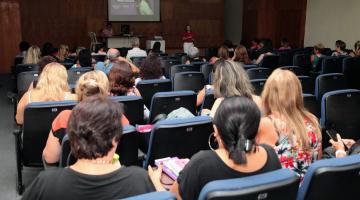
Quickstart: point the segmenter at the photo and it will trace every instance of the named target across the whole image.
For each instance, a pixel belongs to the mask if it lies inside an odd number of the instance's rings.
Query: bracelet
[[[348,154],[343,150],[336,150],[335,155],[336,158],[340,157],[339,156],[339,154],[343,154],[345,156]]]

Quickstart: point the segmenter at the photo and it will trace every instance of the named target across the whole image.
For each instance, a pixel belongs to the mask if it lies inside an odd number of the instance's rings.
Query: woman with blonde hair
[[[68,77],[67,72],[64,66],[58,63],[51,63],[46,65],[41,74],[35,88],[28,91],[23,95],[18,104],[17,109],[16,120],[19,125],[23,123],[23,116],[26,105],[32,102],[56,101],[69,100],[75,99],[74,95],[71,94],[70,89],[68,85]]]
[[[246,48],[242,45],[241,45],[237,47],[236,48],[234,52],[234,55],[232,59],[233,61],[238,62],[242,64],[249,65],[247,64],[252,64],[251,60],[249,58]]]
[[[43,151],[43,157],[45,166],[54,164],[58,162],[60,157],[61,143],[63,138],[66,134],[66,130],[68,123],[69,118],[71,114],[71,110],[63,110],[54,120],[48,138],[46,145]],[[103,97],[107,97],[109,94],[110,87],[108,79],[105,73],[101,71],[91,71],[82,75],[79,79],[76,86],[75,93],[76,91],[77,100],[80,102],[89,97],[97,95]],[[122,126],[130,123],[124,115],[121,119]]]
[[[67,59],[69,55],[69,47],[66,45],[60,45],[59,50],[58,58],[59,62],[66,62]]]
[[[34,45],[30,47],[25,54],[25,56],[23,60],[23,64],[38,64],[40,60],[41,54],[40,48],[38,46]]]
[[[274,146],[283,167],[293,169],[302,179],[310,164],[316,160],[321,158],[321,133],[317,118],[305,109],[303,99],[301,83],[295,74],[287,70],[276,69],[267,80],[262,93],[263,111],[267,120],[263,120],[257,138],[257,143],[265,143]]]

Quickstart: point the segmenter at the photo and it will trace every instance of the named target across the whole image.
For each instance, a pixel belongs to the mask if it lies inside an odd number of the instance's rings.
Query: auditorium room
[[[329,200],[360,199],[360,29],[358,25],[360,0],[90,0],[0,0],[0,200],[7,200],[111,200]]]

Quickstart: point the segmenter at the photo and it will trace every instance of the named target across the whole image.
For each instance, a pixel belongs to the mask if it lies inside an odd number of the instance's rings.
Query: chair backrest
[[[255,64],[244,64],[242,65],[244,69],[244,70],[253,69],[251,68],[255,68],[259,67]]]
[[[174,59],[169,59],[167,60],[161,60],[161,66],[163,70],[164,74],[164,75],[166,78],[170,78],[170,70],[171,66],[175,65],[179,65],[182,63],[178,60]]]
[[[279,66],[289,66],[293,64],[293,55],[291,51],[282,51],[278,53],[279,57]]]
[[[322,56],[318,58],[318,62],[317,63],[314,67],[314,71],[317,72],[319,72],[319,74],[322,70],[322,64],[323,60],[325,57],[326,56]]]
[[[272,70],[273,70],[279,67],[279,56],[277,55],[265,55],[262,61],[260,62],[259,67],[268,68]]]
[[[68,70],[72,68],[71,67],[75,64],[74,63],[68,62],[59,63],[62,65]]]
[[[310,57],[310,55],[306,54],[295,54],[293,58],[293,66],[297,66],[302,68],[305,71],[303,72],[308,72],[312,69],[312,65]]]
[[[17,80],[17,84],[18,98],[19,100],[28,89],[31,83],[34,81],[38,80],[39,76],[39,75],[38,71],[29,71],[25,72],[21,72],[20,74],[18,74]]]
[[[76,162],[76,159],[72,156],[71,151],[71,147],[69,138],[67,134],[63,137],[63,139],[61,143],[61,150],[60,154],[59,167],[63,168],[68,166]]]
[[[155,117],[160,114],[168,114],[172,111],[181,107],[183,107],[187,109],[195,115],[196,113],[196,98],[197,98],[196,94],[192,91],[176,91],[172,92],[159,92],[155,94],[154,95],[152,99],[151,105],[150,112],[149,122],[152,122]]]
[[[294,72],[293,73],[298,76],[304,75],[304,73],[303,69],[297,66],[284,66],[279,68],[287,70]]]
[[[320,105],[316,98],[316,96],[312,94],[303,94],[303,99],[305,108],[314,115],[318,118],[320,118]]]
[[[332,73],[330,74],[324,74],[320,75],[316,78],[315,85],[315,94],[318,100],[321,100],[323,95],[327,92],[344,89],[346,88],[345,84],[344,75],[339,73]]]
[[[359,79],[360,75],[360,57],[348,57],[350,58],[345,58],[343,61],[343,74],[344,74],[347,87],[347,88],[356,89],[360,89],[360,83]]]
[[[249,81],[251,82],[251,83],[254,89],[254,94],[259,95],[261,95],[263,89],[266,82],[266,79],[254,79]]]
[[[271,72],[271,69],[265,68],[250,68],[252,69],[247,69],[246,71],[248,75],[250,80],[257,79],[266,79],[270,76]]]
[[[174,65],[170,67],[170,76],[172,80],[173,78],[174,77],[176,73],[183,72],[200,72],[200,66],[191,65],[191,64],[189,65],[182,64],[178,65]]]
[[[130,58],[132,62],[141,61],[145,60],[147,58],[144,56],[135,56]]]
[[[122,199],[124,200],[157,200],[176,200],[176,196],[173,193],[165,191],[161,191],[163,192],[153,192],[144,194],[131,197],[125,198]]]
[[[139,82],[136,86],[136,87],[139,91],[144,101],[144,104],[149,108],[150,108],[153,95],[158,92],[167,92],[172,90],[172,84],[171,80],[167,79],[153,79],[151,80],[143,80]]]
[[[23,142],[21,155],[24,166],[42,166],[42,152],[45,146],[53,121],[60,112],[64,110],[70,110],[76,105],[76,101],[60,101],[56,102],[36,102],[28,104],[25,109],[24,113],[23,134]]]
[[[123,106],[124,111],[124,115],[126,116],[129,121],[131,125],[143,124],[144,120],[144,105],[142,97],[133,95],[134,96],[114,96],[110,98],[122,104],[119,105]]]
[[[302,88],[303,93],[314,94],[314,88],[315,90],[313,79],[311,77],[307,76],[298,76],[298,78],[300,81]]]
[[[39,71],[39,65],[35,64],[18,64],[17,66],[16,64],[15,71],[15,72],[16,77],[19,73],[29,71]]]
[[[342,73],[342,59],[336,56],[327,56],[329,57],[325,57],[322,61],[322,74],[333,73]]]
[[[96,54],[91,56],[93,57],[91,58],[95,59],[96,62],[104,62],[106,59],[106,55]]]
[[[239,199],[252,199],[256,200],[267,199],[273,199],[280,200],[295,199],[297,194],[300,180],[298,176],[292,171],[288,169],[280,169],[274,171],[252,176],[240,178],[213,181],[206,184],[202,189],[199,196],[199,200]]]
[[[151,133],[150,138],[149,146],[144,166],[153,165],[155,159],[167,157],[192,158],[190,157],[201,150],[209,150],[208,139],[213,131],[212,121],[211,117],[205,116],[198,116],[193,118],[181,119],[163,120],[156,123]]]
[[[67,70],[68,74],[68,82],[69,84],[73,84],[75,85],[77,81],[80,77],[83,74],[92,70],[91,68],[85,67],[79,67],[81,68],[76,68]]]
[[[334,129],[344,138],[356,139],[360,139],[360,103],[360,90],[348,89],[350,90],[341,90],[325,93],[322,99],[321,106],[321,122],[322,126],[326,129]],[[327,135],[323,135],[325,136],[324,141]]]
[[[209,63],[205,63],[201,65],[200,70],[200,71],[204,76],[205,83],[209,83],[209,78],[210,74],[213,70],[214,65]]]
[[[347,156],[349,157],[340,158],[326,159],[318,161],[312,164],[308,169],[306,173],[302,184],[298,191],[297,200],[337,199],[357,199],[360,195],[359,184],[360,186],[360,178],[359,174],[360,168],[360,155]]]
[[[200,72],[179,72],[178,74],[177,72],[173,78],[173,89],[174,91],[185,90],[191,90],[197,93],[198,92],[203,88],[205,84],[204,75]]]

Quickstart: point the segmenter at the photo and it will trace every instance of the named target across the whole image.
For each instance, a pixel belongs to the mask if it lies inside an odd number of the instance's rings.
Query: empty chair
[[[295,54],[293,57],[293,66],[297,66],[303,69],[305,74],[306,73],[307,73],[311,71],[312,69],[312,65],[310,57],[310,55],[306,54]]]
[[[259,95],[261,95],[263,88],[266,82],[266,79],[254,79],[249,81],[251,82],[251,83],[254,89],[254,94]]]
[[[173,193],[165,191],[161,191],[163,192],[153,192],[144,194],[131,197],[125,198],[123,200],[156,200],[176,200],[176,196]]]
[[[181,119],[163,120],[157,123],[151,132],[149,146],[144,166],[153,165],[155,159],[167,157],[192,158],[190,157],[201,150],[209,150],[208,139],[213,131],[212,121],[211,117],[205,116],[198,116],[193,118]]]
[[[204,79],[205,83],[209,83],[209,78],[210,74],[213,70],[214,66],[213,64],[205,63],[201,65],[200,68],[200,72],[204,75]]]
[[[288,169],[280,169],[278,170],[248,177],[214,181],[210,182],[204,186],[199,195],[199,200],[231,199],[273,199],[280,200],[295,199],[297,195],[300,180],[298,176],[292,171]]]
[[[153,95],[158,92],[164,92],[171,91],[172,89],[172,84],[171,80],[167,79],[155,79],[151,80],[143,80],[139,82],[136,86],[136,87],[139,91],[144,101],[144,104],[149,108],[150,108]]]
[[[279,56],[277,55],[265,55],[263,59],[259,64],[259,67],[266,68],[268,68],[272,70],[277,69],[275,68],[279,67]]]
[[[289,66],[293,64],[293,55],[291,51],[280,51],[279,54],[279,66]]]
[[[315,94],[318,100],[321,100],[323,95],[327,92],[344,89],[346,88],[345,84],[344,75],[339,73],[332,73],[330,74],[324,74],[320,75],[316,78],[315,85]]]
[[[171,66],[175,65],[179,65],[182,63],[178,60],[174,59],[170,59],[166,60],[161,60],[161,66],[163,69],[164,75],[166,78],[170,78],[170,70]]]
[[[124,114],[127,118],[129,121],[131,125],[143,124],[144,120],[144,105],[142,97],[136,96],[113,96],[112,99],[118,102],[123,104],[124,108]]]
[[[301,84],[303,93],[312,94],[314,94],[314,83],[311,77],[307,76],[298,76],[299,79]]]
[[[35,64],[18,64],[17,66],[16,64],[15,71],[15,72],[16,77],[19,73],[29,71],[38,71],[39,69],[39,65]]]
[[[76,102],[74,101],[60,101],[56,102],[36,102],[28,104],[25,109],[24,114],[24,122],[22,128],[18,127],[14,130],[15,140],[16,155],[17,171],[17,190],[20,195],[23,191],[24,187],[22,183],[22,170],[23,166],[30,167],[42,167],[43,164],[42,159],[42,152],[45,146],[51,127],[52,123],[55,118],[61,111],[66,110],[71,110],[75,106]]]
[[[92,70],[92,68],[86,67],[82,67],[78,68],[74,68],[69,70],[67,70],[68,74],[68,83],[71,84],[75,85],[77,81],[80,77],[83,74]]]
[[[320,105],[316,98],[316,96],[312,94],[303,94],[303,99],[305,108],[314,115],[318,118],[320,118]]]
[[[196,94],[192,91],[176,91],[174,92],[159,92],[154,95],[152,99],[151,105],[150,112],[149,122],[152,122],[157,115],[162,114],[168,114],[172,111],[181,107],[183,107],[187,109],[195,115],[196,113],[196,98],[197,98]]]
[[[173,78],[173,89],[174,91],[185,90],[191,90],[197,93],[199,91],[203,88],[205,84],[204,75],[200,72],[179,72],[181,73],[176,73],[174,77]]]
[[[321,72],[322,74],[333,73],[342,73],[342,61],[339,57],[335,56],[329,56],[324,58],[323,57],[322,64],[322,68]]]
[[[356,89],[360,89],[360,83],[359,79],[360,75],[360,57],[348,57],[350,58],[345,58],[343,61],[343,73],[344,75],[347,88]]]
[[[37,81],[39,77],[39,73],[36,71],[29,71],[27,72],[22,72],[19,74],[18,75],[17,79],[17,83],[18,99],[22,99],[21,98],[25,92],[29,89],[30,84],[34,81]]]
[[[334,129],[340,134],[342,138],[347,138],[356,140],[360,139],[360,103],[360,90],[351,89],[347,90],[341,90],[325,93],[322,99],[321,106],[321,124],[323,128],[328,129]],[[328,141],[328,138],[326,134],[323,135],[324,138],[323,141]]]
[[[297,200],[321,200],[326,199],[326,200],[349,199],[356,199],[360,194],[359,186],[360,184],[360,179],[359,175],[360,167],[360,155],[354,155],[343,158],[338,158],[321,160],[316,162],[309,167],[305,176],[302,184],[298,191]]]
[[[298,76],[304,75],[303,69],[297,66],[284,66],[279,68],[287,70],[294,72],[293,73]]]
[[[252,69],[247,69],[246,71],[248,75],[250,80],[255,79],[266,79],[270,76],[271,72],[271,70],[267,68],[250,68]]]
[[[170,67],[170,72],[171,80],[175,75],[176,73],[183,72],[200,72],[200,66],[189,65],[185,65],[181,64],[182,65],[174,65]]]

